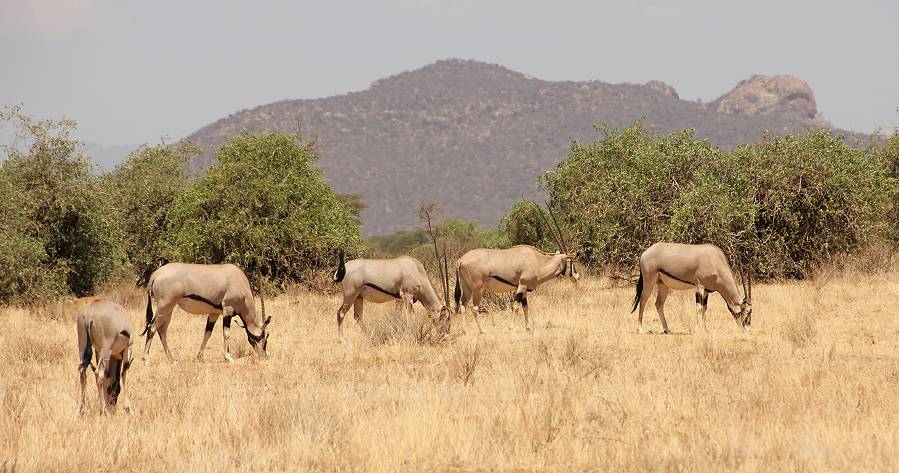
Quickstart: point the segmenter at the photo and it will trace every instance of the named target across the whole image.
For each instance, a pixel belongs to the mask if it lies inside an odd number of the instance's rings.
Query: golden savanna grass
[[[206,319],[176,311],[168,336],[179,363],[167,364],[158,341],[154,341],[149,367],[138,361],[143,339],[134,340],[138,352],[128,385],[133,411],[98,416],[96,388],[90,387],[91,413],[79,416],[73,310],[65,305],[2,310],[0,321],[0,462],[16,471],[433,471],[897,471],[899,459],[899,272],[872,275],[856,274],[825,277],[812,282],[761,285],[754,289],[753,329],[748,334],[738,330],[717,294],[711,297],[708,334],[693,335],[693,294],[676,292],[667,303],[672,336],[634,334],[635,316],[628,313],[634,288],[611,288],[599,278],[581,282],[579,290],[561,280],[540,288],[530,299],[536,330],[527,334],[520,315],[494,311],[484,323],[491,333],[477,337],[472,319],[467,320],[468,334],[437,344],[419,344],[418,323],[395,313],[393,304],[366,305],[366,318],[374,335],[366,338],[348,316],[348,344],[336,343],[336,297],[294,290],[266,304],[272,321],[269,360],[254,357],[241,329],[232,327],[232,347],[239,359],[231,365],[222,361],[220,322],[201,362],[194,360]],[[119,288],[105,294],[127,306],[136,327],[142,327],[143,293]],[[648,326],[661,330],[653,307],[647,314]]]

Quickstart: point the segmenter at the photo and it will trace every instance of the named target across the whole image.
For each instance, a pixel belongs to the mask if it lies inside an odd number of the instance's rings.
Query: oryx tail
[[[346,274],[345,259],[345,255],[342,249],[339,254],[339,264],[334,276],[334,282],[342,282]]]
[[[636,288],[636,292],[631,312],[632,314],[636,310],[639,305],[643,290],[643,273],[641,269],[640,273]]]
[[[456,275],[455,288],[454,292],[455,308],[456,313],[459,312],[461,296],[462,296],[462,291],[460,283],[460,278],[458,269],[457,268]]]
[[[83,371],[92,366],[92,358],[93,352],[91,336],[91,332],[93,321],[91,321],[88,326],[86,332],[86,341],[81,357],[80,369]]]
[[[142,336],[146,334],[150,327],[153,321],[154,315],[152,307],[152,280],[148,284],[147,295],[146,318],[146,324],[144,330],[140,335]]]

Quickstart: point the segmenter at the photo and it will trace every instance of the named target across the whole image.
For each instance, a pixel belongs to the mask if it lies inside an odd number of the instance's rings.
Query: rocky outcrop
[[[645,85],[651,89],[660,92],[665,95],[675,98],[679,99],[679,96],[674,87],[664,82],[656,80],[653,80],[646,83]]]
[[[749,79],[742,81],[730,91],[708,105],[718,112],[731,115],[753,116],[788,111],[796,111],[800,117],[816,122],[827,123],[818,112],[814,93],[806,82],[789,75],[779,75],[773,76],[755,75]]]

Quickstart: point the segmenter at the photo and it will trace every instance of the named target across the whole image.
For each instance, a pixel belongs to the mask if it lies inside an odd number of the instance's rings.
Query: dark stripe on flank
[[[214,308],[221,310],[223,305],[217,304],[201,296],[193,294],[189,294],[184,296],[186,298],[201,302],[206,304]]]
[[[668,272],[663,269],[659,268],[659,272],[671,278],[686,284],[695,286],[695,283],[686,281],[675,276]]]
[[[374,289],[380,292],[390,296],[394,298],[399,299],[401,298],[399,294],[400,293],[393,293],[386,290],[374,284],[370,283],[364,283],[364,286],[366,286]]]
[[[508,285],[512,287],[517,287],[518,285],[517,284],[513,284],[499,276],[494,275],[490,276],[490,277],[504,284]]]

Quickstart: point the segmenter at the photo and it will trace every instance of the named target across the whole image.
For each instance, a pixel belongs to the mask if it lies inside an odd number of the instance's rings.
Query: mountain
[[[338,193],[361,194],[368,207],[363,214],[364,233],[372,236],[417,226],[416,209],[422,201],[438,202],[445,215],[479,220],[483,225],[493,225],[521,197],[540,198],[536,177],[566,157],[571,140],[590,141],[598,138],[591,125],[602,121],[621,128],[644,116],[647,125],[662,132],[691,128],[723,149],[758,140],[765,130],[777,134],[831,126],[818,112],[813,92],[805,82],[790,76],[753,76],[716,100],[705,104],[680,99],[674,87],[655,80],[644,84],[612,84],[601,82],[544,81],[494,64],[454,59],[440,61],[422,68],[375,81],[367,90],[321,99],[282,101],[234,113],[203,128],[187,138],[205,149],[197,166],[211,163],[214,151],[225,141],[240,132],[291,131],[301,130],[306,137],[315,138],[324,156],[318,161],[326,179]]]

